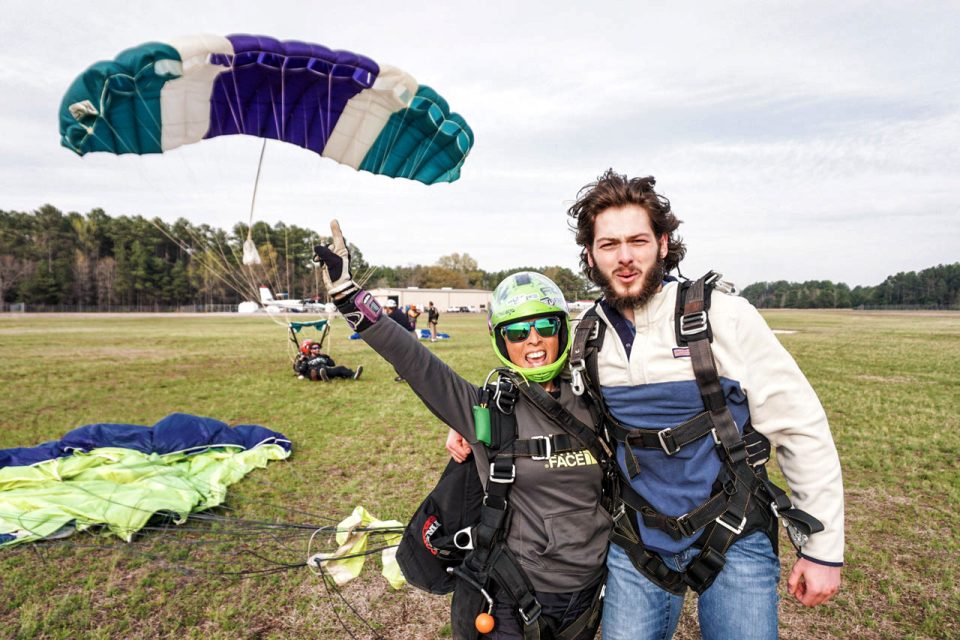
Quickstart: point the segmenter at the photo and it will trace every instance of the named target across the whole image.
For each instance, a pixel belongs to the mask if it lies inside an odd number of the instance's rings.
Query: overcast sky
[[[137,214],[172,221],[180,216],[226,228],[247,218],[260,145],[254,138],[235,136],[201,142],[158,156],[75,155],[59,145],[57,114],[63,91],[87,66],[133,45],[197,33],[254,33],[350,50],[403,69],[440,92],[473,128],[477,141],[457,183],[429,186],[354,171],[299,148],[272,141],[268,144],[257,199],[257,219],[292,223],[326,232],[329,218],[338,217],[347,236],[372,264],[433,264],[440,255],[466,251],[486,270],[553,263],[576,268],[578,253],[564,215],[579,189],[609,167],[631,175],[654,175],[682,221],[689,251],[682,271],[695,277],[711,267],[742,286],[756,281],[825,279],[873,286],[890,274],[960,261],[960,3],[952,2],[515,2],[216,2],[58,2],[6,0],[0,30],[0,209],[28,211],[45,204],[83,213],[100,206],[111,216]]]

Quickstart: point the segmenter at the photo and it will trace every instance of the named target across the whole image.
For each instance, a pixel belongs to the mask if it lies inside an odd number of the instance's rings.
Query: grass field
[[[311,531],[270,534],[230,525],[243,519],[331,524],[361,505],[380,518],[405,520],[435,481],[445,461],[442,443],[446,430],[366,345],[348,340],[345,325],[336,321],[330,351],[340,364],[365,366],[362,380],[318,384],[293,378],[283,329],[264,318],[233,316],[128,316],[124,317],[0,315],[0,448],[39,444],[87,422],[152,423],[174,411],[207,415],[234,424],[257,423],[286,434],[295,444],[292,458],[255,472],[230,489],[222,523],[211,527],[147,532],[130,544],[88,534],[0,551],[0,638],[348,638],[340,619],[356,638],[447,638],[447,601],[406,587],[394,592],[379,574],[379,558],[369,558],[361,578],[341,589],[347,604],[306,567],[237,578],[223,574],[304,561]],[[960,313],[794,312],[765,313],[771,327],[797,331],[780,337],[807,374],[826,407],[843,464],[847,504],[847,561],[841,593],[827,606],[805,611],[782,593],[782,638],[958,638],[960,627]],[[463,376],[478,383],[495,364],[481,315],[447,315],[440,324],[455,340],[429,346]],[[688,605],[677,638],[698,638],[695,620]],[[314,547],[333,550],[329,540],[313,540]],[[356,614],[370,622],[375,632],[366,628]]]

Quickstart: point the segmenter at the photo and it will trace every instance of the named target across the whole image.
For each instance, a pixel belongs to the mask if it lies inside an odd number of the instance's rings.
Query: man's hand
[[[322,277],[328,294],[335,299],[358,288],[352,280],[350,269],[350,256],[338,222],[335,218],[330,223],[333,243],[329,246],[321,245],[315,245],[314,250],[315,254],[313,260],[320,265]]]
[[[795,597],[804,606],[813,607],[824,603],[838,592],[841,580],[841,568],[822,565],[800,557],[794,565],[788,580],[788,592]]]
[[[471,454],[471,450],[469,444],[459,433],[450,428],[446,442],[445,448],[458,463],[462,463],[466,461]]]

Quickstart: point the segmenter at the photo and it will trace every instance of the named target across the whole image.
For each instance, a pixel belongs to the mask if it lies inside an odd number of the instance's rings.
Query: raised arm
[[[410,387],[436,416],[470,441],[475,441],[471,408],[478,400],[478,388],[461,377],[395,322],[384,316],[379,304],[372,295],[360,288],[352,279],[350,271],[350,256],[338,222],[334,219],[330,225],[334,243],[328,246],[316,245],[314,261],[319,264],[324,282],[335,303],[346,321],[375,351],[396,368],[397,372],[408,382]]]

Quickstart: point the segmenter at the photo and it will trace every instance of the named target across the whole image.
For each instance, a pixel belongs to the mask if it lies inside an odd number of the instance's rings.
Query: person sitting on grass
[[[320,343],[308,339],[303,342],[293,366],[294,372],[302,379],[329,381],[335,378],[348,378],[356,380],[360,378],[364,367],[360,364],[355,371],[345,366],[338,366],[329,355],[322,352]]]

